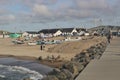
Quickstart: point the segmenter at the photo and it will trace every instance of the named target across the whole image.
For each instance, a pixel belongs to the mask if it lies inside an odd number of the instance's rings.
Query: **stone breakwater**
[[[52,72],[48,73],[47,77],[46,77],[41,80],[74,80],[87,65],[91,60],[96,59],[100,59],[100,58],[105,50],[107,45],[107,42],[102,42],[97,44],[93,46],[92,46],[89,48],[76,55],[75,57],[70,60],[72,61],[67,62],[61,66],[62,67],[58,69],[54,69]]]

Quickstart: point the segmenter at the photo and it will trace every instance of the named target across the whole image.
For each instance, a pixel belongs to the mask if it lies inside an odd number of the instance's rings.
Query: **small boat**
[[[29,42],[28,45],[37,45],[37,42]]]
[[[15,44],[24,44],[24,41],[19,40],[18,40],[11,41]]]
[[[82,39],[83,38],[79,37],[75,39],[68,38],[64,40],[66,41],[78,41]]]
[[[45,41],[37,41],[37,45],[40,45],[45,44]]]

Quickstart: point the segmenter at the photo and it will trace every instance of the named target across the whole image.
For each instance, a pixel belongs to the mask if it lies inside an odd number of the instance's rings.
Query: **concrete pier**
[[[101,58],[99,60],[95,60],[97,59],[91,61],[87,66],[78,76],[75,80],[120,80],[120,37],[117,37],[113,38],[113,39],[109,45],[108,43],[108,46],[106,50],[103,54]]]

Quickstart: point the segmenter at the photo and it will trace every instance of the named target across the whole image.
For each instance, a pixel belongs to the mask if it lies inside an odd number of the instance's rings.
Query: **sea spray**
[[[21,80],[27,78],[29,78],[33,80],[40,80],[43,78],[43,74],[42,76],[41,74],[37,72],[23,67],[19,66],[12,66],[0,65],[0,79],[3,80]]]

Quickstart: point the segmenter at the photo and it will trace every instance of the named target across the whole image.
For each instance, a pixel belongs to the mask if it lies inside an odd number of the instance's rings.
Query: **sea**
[[[23,80],[28,78],[32,80],[41,80],[44,76],[45,78],[46,74],[53,70],[53,68],[40,64],[35,61],[24,60],[20,60],[15,58],[10,58],[11,57],[7,58],[0,58],[0,80]]]

